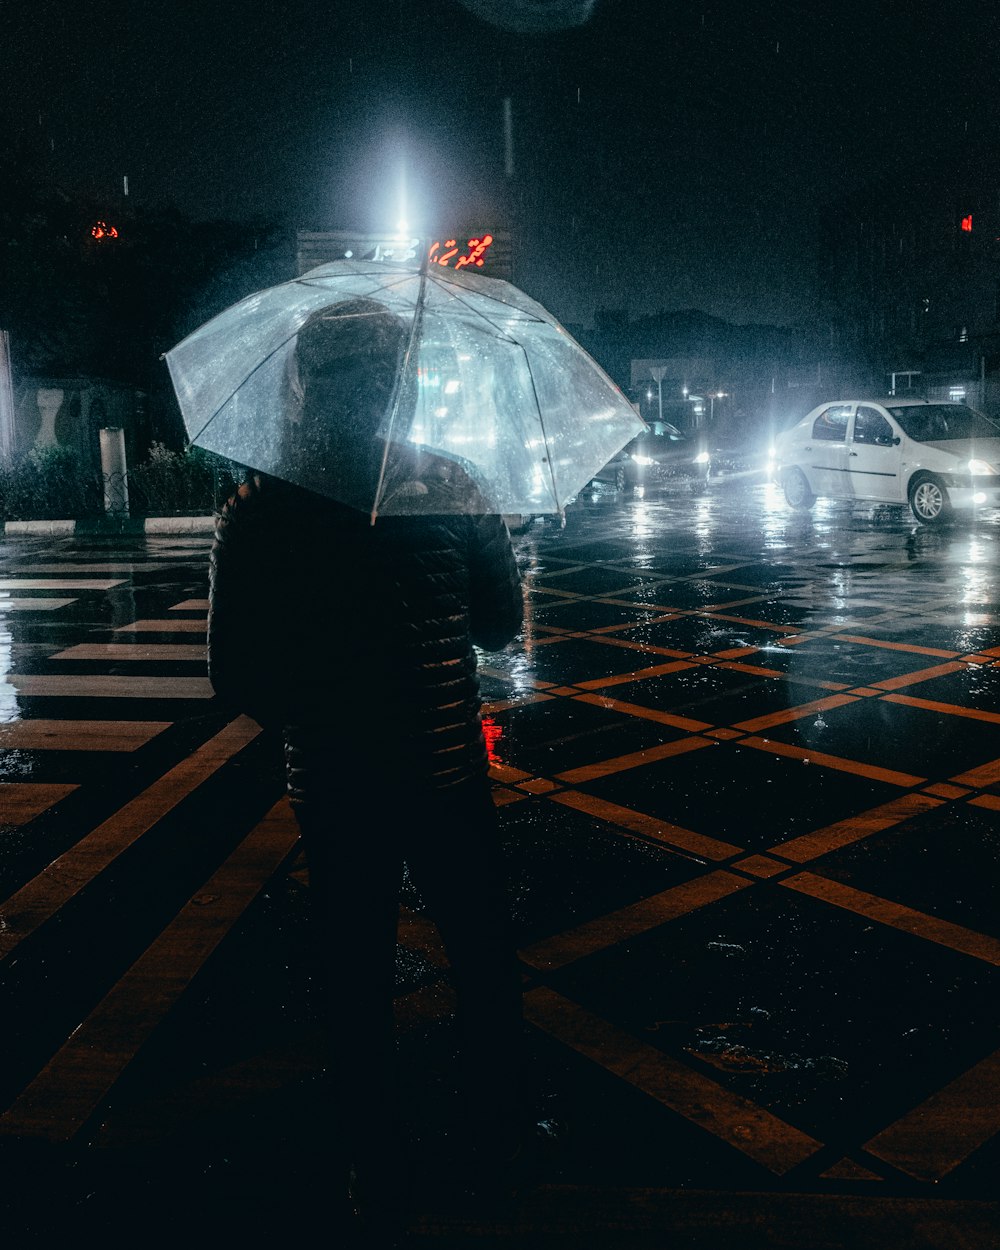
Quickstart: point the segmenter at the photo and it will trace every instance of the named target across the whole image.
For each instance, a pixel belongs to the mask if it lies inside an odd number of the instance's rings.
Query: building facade
[[[838,200],[824,213],[821,233],[822,275],[831,332],[842,336],[844,349],[867,360],[884,379],[886,390],[935,398],[960,398],[988,412],[999,412],[995,376],[1000,368],[1000,188],[983,178],[962,185],[928,180],[888,184]]]
[[[377,234],[342,230],[321,232],[297,231],[296,270],[298,277],[323,263],[343,259],[372,259],[406,263],[417,263],[425,247],[431,264],[456,270],[464,269],[513,282],[513,264],[510,232],[506,231],[472,230],[464,229],[443,232],[421,239],[407,234]]]

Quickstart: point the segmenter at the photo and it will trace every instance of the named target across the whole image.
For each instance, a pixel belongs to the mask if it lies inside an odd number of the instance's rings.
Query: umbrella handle
[[[429,260],[429,253],[425,240],[421,239],[418,245],[421,249],[420,280],[414,316],[401,367],[397,376],[390,414],[370,518],[370,524],[374,526],[383,493],[392,431],[398,414],[404,384],[414,347],[418,338],[422,320],[426,289]]]

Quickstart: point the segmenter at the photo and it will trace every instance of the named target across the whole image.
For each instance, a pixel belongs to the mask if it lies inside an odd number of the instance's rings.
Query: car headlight
[[[710,461],[710,454],[706,451],[702,451],[695,456],[694,461],[695,464],[704,464]]]
[[[633,455],[632,460],[637,464],[643,466],[647,466],[655,464],[655,460],[649,457],[638,455]]]
[[[968,471],[975,476],[993,476],[997,475],[998,471],[994,466],[980,459],[970,459],[967,466]]]

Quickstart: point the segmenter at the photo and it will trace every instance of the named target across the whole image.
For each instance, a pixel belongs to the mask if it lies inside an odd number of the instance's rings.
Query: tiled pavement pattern
[[[1000,516],[937,531],[917,529],[894,511],[819,505],[813,516],[789,515],[770,487],[728,485],[704,495],[580,501],[561,528],[539,521],[517,540],[529,592],[524,641],[482,662],[485,710],[520,944],[530,1045],[545,1095],[572,1130],[542,1189],[492,1225],[429,1200],[419,1237],[433,1244],[604,1245],[1000,1245],[995,1176],[1000,1158],[1000,915],[996,906],[1000,815],[1000,617],[997,599]],[[228,720],[214,704],[204,673],[205,539],[17,540],[0,546],[0,828],[3,883],[0,927],[6,1054],[0,1073],[0,1141],[19,1162],[42,1150],[77,1214],[108,1213],[155,1191],[140,1160],[168,1158],[192,1186],[246,1208],[247,1177],[273,1175],[276,1140],[298,1160],[320,1062],[308,1006],[307,883],[284,800],[275,745],[248,719]],[[419,900],[407,892],[400,936],[398,1017],[419,1147],[413,1165],[428,1196],[452,1145],[444,1100],[452,1042],[445,960]],[[66,1180],[85,1161],[86,1184]]]

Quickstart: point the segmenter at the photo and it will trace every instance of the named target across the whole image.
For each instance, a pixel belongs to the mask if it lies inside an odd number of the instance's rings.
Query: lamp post
[[[657,384],[658,392],[658,417],[661,424],[663,419],[662,402],[662,381],[666,371],[666,367],[662,366],[650,367],[650,374]]]

